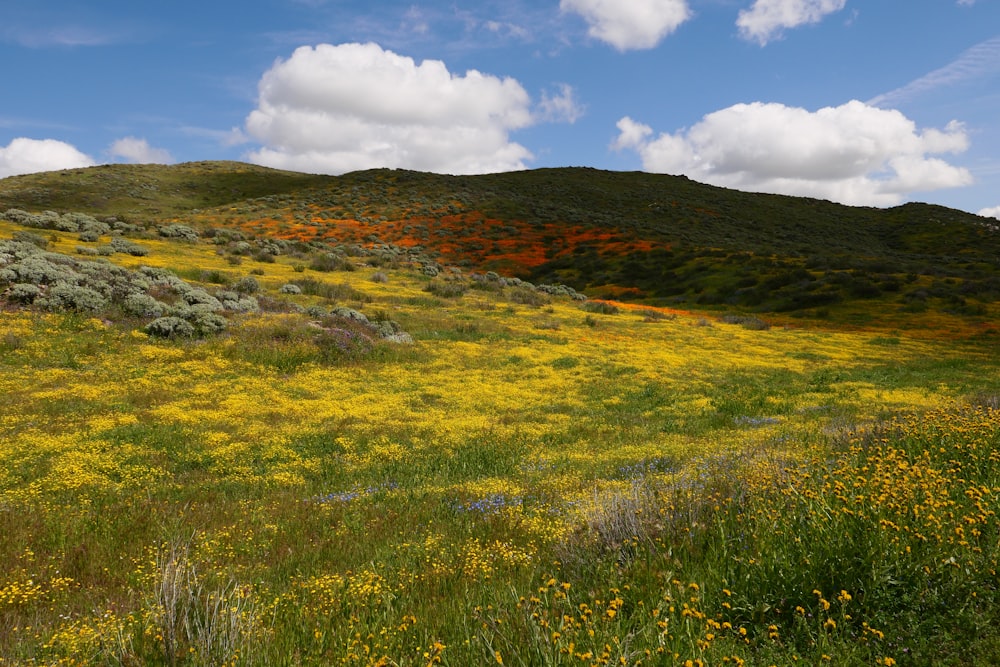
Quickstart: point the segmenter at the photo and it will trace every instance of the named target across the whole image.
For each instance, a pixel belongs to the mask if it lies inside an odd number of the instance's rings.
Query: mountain
[[[697,183],[684,177],[580,168],[560,168],[475,176],[452,176],[382,169],[331,176],[299,174],[233,162],[200,162],[175,165],[110,165],[0,179],[0,209],[76,211],[149,224],[173,222],[200,228],[237,228],[245,233],[322,244],[388,244],[419,249],[436,263],[505,274],[540,283],[563,283],[596,297],[684,307],[784,313],[862,324],[875,320],[909,326],[942,315],[988,333],[1000,296],[1000,235],[996,221],[940,206],[913,203],[887,209],[846,206],[816,199],[741,192]]]

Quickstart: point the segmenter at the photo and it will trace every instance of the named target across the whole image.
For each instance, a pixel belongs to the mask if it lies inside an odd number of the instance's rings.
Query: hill
[[[707,309],[737,309],[825,318],[845,323],[936,327],[947,321],[968,333],[987,330],[1000,294],[1000,235],[988,219],[944,207],[913,203],[889,209],[851,207],[813,199],[742,192],[704,185],[676,176],[566,168],[474,176],[451,176],[387,169],[351,173],[339,177],[306,175],[229,162],[200,162],[172,166],[114,165],[9,178],[0,181],[0,209],[79,211],[149,223],[179,222],[199,229],[230,228],[251,235],[325,244],[386,244],[418,250],[433,262],[514,276],[534,282],[563,283],[596,297]]]
[[[1000,349],[992,339],[954,339],[987,319],[993,303],[978,300],[988,315],[903,312],[910,330],[834,327],[818,321],[772,327],[783,316],[701,312],[583,298],[565,285],[530,282],[483,270],[491,266],[530,276],[562,261],[584,281],[597,279],[581,258],[593,257],[611,267],[684,253],[706,266],[697,279],[720,281],[730,266],[723,233],[738,237],[748,276],[765,276],[798,266],[809,276],[862,275],[846,269],[822,269],[792,244],[820,242],[761,213],[815,209],[833,258],[880,242],[870,261],[914,263],[914,282],[830,305],[829,320],[867,311],[890,324],[899,294],[937,276],[914,259],[926,253],[956,274],[939,276],[950,296],[991,275],[987,239],[970,249],[978,263],[960,263],[962,219],[939,223],[953,235],[890,236],[892,211],[851,210],[822,203],[734,194],[667,177],[568,170],[469,178],[375,171],[328,179],[226,163],[79,171],[4,181],[0,240],[0,663],[23,665],[303,666],[450,665],[877,665],[1000,664],[1000,467]],[[757,226],[723,225],[720,202],[744,198]],[[701,228],[667,215],[718,198]],[[832,223],[836,215],[871,216],[856,238]],[[660,192],[661,212],[639,197]]]

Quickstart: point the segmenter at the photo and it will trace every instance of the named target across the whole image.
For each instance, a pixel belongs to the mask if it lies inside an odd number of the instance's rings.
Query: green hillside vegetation
[[[593,297],[621,299],[662,306],[783,313],[856,325],[879,324],[990,335],[1000,288],[1000,234],[994,221],[938,206],[909,204],[890,209],[849,207],[812,199],[745,193],[698,184],[683,177],[577,169],[550,169],[459,178],[398,170],[373,170],[336,177],[306,176],[234,163],[193,163],[168,167],[117,165],[5,179],[0,186],[0,208],[76,210],[151,224],[175,221],[200,229],[231,228],[256,236],[419,247],[429,261],[515,276],[537,283],[566,284]]]
[[[333,178],[286,173],[231,162],[167,166],[115,166],[0,179],[0,665],[561,666],[947,665],[1000,663],[1000,352],[995,344],[996,231],[986,219],[921,204],[881,210],[727,191],[672,177],[573,169],[459,178],[380,169]],[[801,300],[829,292],[823,304]]]

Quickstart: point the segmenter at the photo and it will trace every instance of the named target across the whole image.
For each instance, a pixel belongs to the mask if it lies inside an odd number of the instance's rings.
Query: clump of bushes
[[[749,330],[766,330],[770,329],[770,324],[756,316],[728,313],[719,318],[722,323],[733,324],[739,325]]]
[[[110,246],[114,251],[135,256],[148,256],[149,250],[143,246],[137,244],[123,237],[116,237],[111,240]]]
[[[620,313],[620,309],[613,303],[602,301],[587,301],[581,304],[581,309],[587,312],[592,313],[608,315],[614,315]]]
[[[49,239],[39,234],[24,230],[15,231],[12,238],[17,241],[33,244],[41,248],[46,248],[49,243]]]
[[[642,315],[645,322],[655,322],[667,320],[674,320],[677,316],[672,313],[667,313],[651,308],[642,308],[635,311],[640,315]]]
[[[259,305],[255,297],[235,290],[221,290],[214,295],[199,287],[195,287],[164,269],[148,267],[133,271],[101,259],[85,260],[47,251],[28,240],[0,240],[0,302],[55,311],[97,313],[104,316],[143,319],[154,318],[145,328],[151,335],[171,338],[212,335],[227,329],[227,319],[222,313],[244,313],[259,311]],[[244,291],[253,290],[252,284],[248,280],[240,286]]]
[[[149,323],[144,329],[146,333],[152,336],[163,338],[184,338],[193,337],[196,333],[193,325],[185,320],[175,316],[168,316],[158,318]]]
[[[511,302],[536,307],[540,307],[551,303],[551,298],[546,294],[526,285],[511,287],[507,290],[506,295]]]
[[[254,294],[260,291],[260,285],[254,276],[246,276],[241,278],[232,286],[234,291],[240,294],[247,295]]]
[[[98,235],[107,234],[114,230],[122,232],[135,230],[135,226],[124,223],[112,217],[102,222],[87,214],[75,212],[60,214],[54,211],[45,211],[39,214],[33,214],[20,209],[7,209],[0,217],[23,226],[56,231],[97,233]]]
[[[335,252],[327,252],[313,257],[309,264],[308,268],[313,270],[322,272],[345,271],[349,272],[356,270],[355,264],[345,257]]]
[[[171,224],[157,228],[159,235],[166,238],[175,238],[194,242],[199,239],[199,233],[194,229],[188,226],[180,224]]]
[[[424,290],[436,296],[443,298],[458,298],[464,295],[469,288],[466,282],[458,280],[448,280],[435,277],[424,288]]]

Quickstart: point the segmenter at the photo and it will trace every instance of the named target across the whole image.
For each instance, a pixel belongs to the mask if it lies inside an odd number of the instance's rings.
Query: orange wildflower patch
[[[405,248],[420,246],[438,255],[443,263],[464,263],[514,274],[527,274],[532,269],[552,260],[574,253],[582,246],[590,247],[605,256],[622,256],[669,246],[641,238],[622,230],[553,223],[534,223],[520,220],[512,221],[490,218],[478,211],[444,214],[438,217],[423,215],[405,216],[410,211],[396,211],[406,217],[384,220],[367,220],[328,218],[321,209],[314,207],[308,223],[291,213],[281,216],[239,219],[226,218],[217,213],[203,213],[196,217],[203,224],[235,228],[249,234],[306,242],[324,240],[333,242],[370,245],[375,242],[390,243]]]

